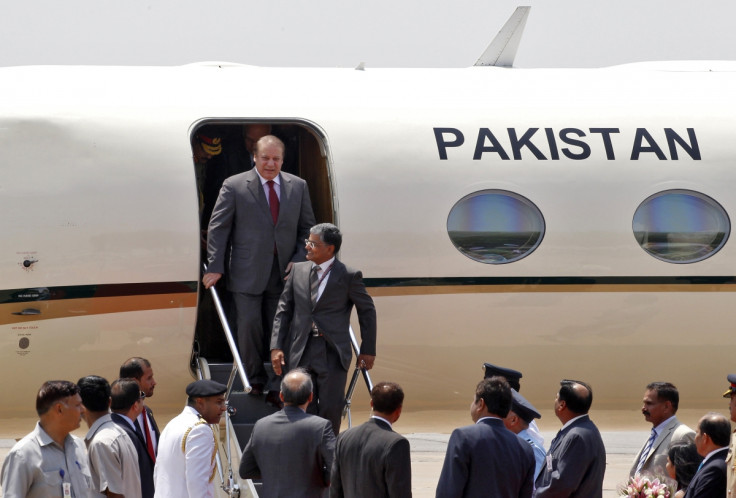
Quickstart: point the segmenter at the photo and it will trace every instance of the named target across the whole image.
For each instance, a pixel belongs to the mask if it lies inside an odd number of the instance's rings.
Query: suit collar
[[[392,424],[387,420],[381,417],[380,417],[373,415],[370,420],[371,421],[377,425],[381,427],[386,428],[389,430],[392,430]]]

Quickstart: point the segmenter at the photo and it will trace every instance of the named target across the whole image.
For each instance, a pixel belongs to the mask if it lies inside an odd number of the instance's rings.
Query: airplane
[[[362,270],[379,315],[378,355],[372,378],[400,382],[414,411],[466,407],[485,361],[523,371],[524,396],[543,407],[563,378],[579,378],[593,385],[596,408],[615,408],[636,400],[651,380],[671,380],[691,406],[708,403],[726,375],[736,340],[728,313],[734,306],[736,245],[729,242],[736,205],[733,134],[736,129],[736,61],[685,61],[638,63],[595,69],[523,69],[511,67],[528,9],[516,12],[475,66],[456,69],[270,68],[215,62],[169,67],[32,66],[0,68],[0,123],[2,240],[0,244],[0,378],[4,378],[0,418],[33,417],[33,395],[44,380],[98,374],[114,380],[120,362],[133,355],[151,360],[159,385],[152,405],[178,412],[185,385],[194,378],[193,360],[223,353],[197,349],[215,326],[197,316],[202,300],[200,194],[192,147],[194,134],[208,127],[236,137],[246,124],[265,123],[280,129],[290,138],[296,172],[308,181],[317,221],[337,223],[345,235],[340,259]]]

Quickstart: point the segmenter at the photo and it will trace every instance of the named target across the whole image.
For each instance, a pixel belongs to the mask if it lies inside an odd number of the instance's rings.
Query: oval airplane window
[[[544,218],[538,208],[526,198],[507,191],[495,190],[485,190],[468,195],[457,202],[450,211],[447,222],[448,235],[456,248],[464,255],[478,262],[490,264],[501,264],[513,262],[523,258],[535,250],[542,240],[545,230]]]
[[[672,263],[691,263],[703,260],[713,255],[721,249],[728,239],[730,232],[730,221],[723,207],[711,198],[697,192],[685,190],[672,190],[658,193],[647,198],[636,210],[633,220],[633,229],[636,240],[645,251],[657,259]]]

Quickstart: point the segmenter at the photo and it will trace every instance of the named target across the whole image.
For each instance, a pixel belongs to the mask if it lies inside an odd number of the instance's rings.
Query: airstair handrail
[[[244,390],[247,394],[252,389],[247,377],[239,352],[236,345],[217,291],[214,284],[209,289],[219,317],[227,341],[233,357],[233,362],[234,368],[239,376],[243,385]],[[232,372],[228,381],[228,387],[227,396],[229,397],[234,381],[234,372]],[[207,265],[203,263],[204,272],[207,273]]]

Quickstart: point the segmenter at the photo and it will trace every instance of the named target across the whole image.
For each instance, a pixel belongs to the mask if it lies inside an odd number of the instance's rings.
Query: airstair
[[[256,421],[278,410],[265,403],[264,396],[253,396],[248,394],[251,390],[226,313],[216,288],[212,286],[209,290],[209,295],[216,310],[229,351],[232,356],[233,362],[211,361],[195,352],[192,364],[198,378],[215,380],[229,386],[226,393],[227,409],[218,429],[220,434],[220,445],[216,461],[217,465],[216,482],[219,496],[235,498],[258,497],[259,481],[240,479],[239,474],[240,458],[244,447],[248,441]],[[369,392],[373,387],[368,371],[362,368],[356,368],[351,377],[346,394],[343,417],[347,417],[348,427],[352,426],[351,413],[351,398],[362,375]],[[349,331],[354,352],[357,358],[359,347],[352,326]]]

